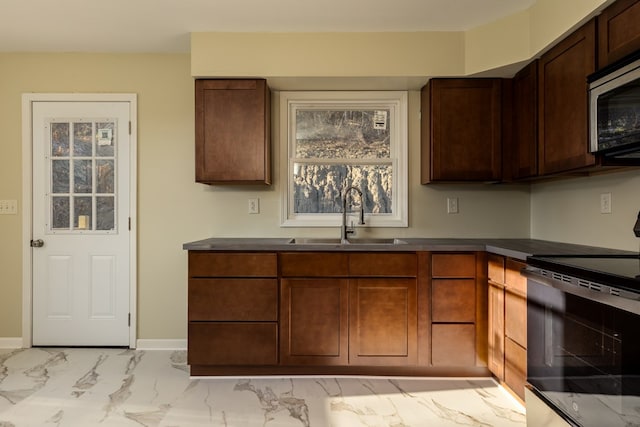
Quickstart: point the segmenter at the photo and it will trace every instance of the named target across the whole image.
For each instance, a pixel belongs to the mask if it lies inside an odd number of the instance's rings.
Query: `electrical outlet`
[[[604,193],[600,194],[600,213],[603,214],[608,214],[612,213],[611,198],[611,193]]]
[[[248,213],[251,214],[258,214],[259,212],[259,199],[257,198],[252,198],[248,199]]]
[[[459,212],[458,203],[458,198],[454,197],[450,198],[447,198],[447,213],[450,214],[456,214]]]
[[[17,214],[17,200],[0,200],[0,215],[13,215]]]

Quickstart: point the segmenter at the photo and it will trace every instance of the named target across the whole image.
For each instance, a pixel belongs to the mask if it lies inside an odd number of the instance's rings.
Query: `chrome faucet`
[[[347,212],[347,196],[351,190],[355,190],[359,194],[360,202],[360,214],[359,225],[364,225],[364,205],[363,194],[361,190],[352,186],[347,188],[344,192],[342,200],[343,204],[342,214],[341,237],[341,243],[348,243],[348,235],[356,232],[353,226],[349,226],[346,224]]]

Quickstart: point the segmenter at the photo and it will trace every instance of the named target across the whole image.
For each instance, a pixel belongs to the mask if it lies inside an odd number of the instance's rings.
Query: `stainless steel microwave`
[[[589,76],[590,151],[608,158],[636,160],[640,163],[640,55],[636,55],[618,64]]]

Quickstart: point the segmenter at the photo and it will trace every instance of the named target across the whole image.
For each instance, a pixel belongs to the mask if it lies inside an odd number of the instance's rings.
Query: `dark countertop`
[[[452,238],[401,238],[402,244],[353,244],[349,245],[320,243],[312,244],[307,243],[303,244],[290,243],[292,238],[211,238],[183,244],[183,249],[191,251],[344,251],[348,252],[361,251],[399,251],[484,251],[525,261],[528,256],[557,255],[595,255],[636,254],[634,252],[590,246],[532,239],[506,239],[478,238],[474,239]]]

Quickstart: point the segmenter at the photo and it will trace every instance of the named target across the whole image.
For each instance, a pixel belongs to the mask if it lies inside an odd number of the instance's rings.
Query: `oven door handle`
[[[640,294],[638,294],[586,281],[580,282],[575,278],[563,275],[559,275],[561,279],[550,277],[541,273],[541,270],[533,267],[528,266],[520,272],[526,278],[540,284],[544,285],[593,301],[621,309],[636,314],[640,315]]]

